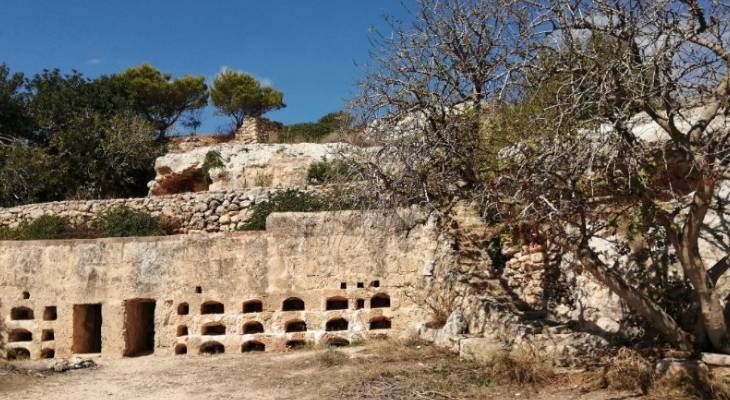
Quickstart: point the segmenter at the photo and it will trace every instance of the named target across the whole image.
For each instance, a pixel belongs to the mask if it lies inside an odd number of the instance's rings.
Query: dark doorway
[[[9,332],[8,339],[9,342],[32,342],[32,333],[25,329],[19,328],[13,330]]]
[[[370,321],[370,329],[372,330],[391,329],[391,320],[384,317],[380,317],[374,319]]]
[[[337,337],[333,337],[329,339],[328,339],[326,343],[327,346],[332,347],[345,347],[350,345],[349,341],[343,338]]]
[[[46,306],[44,310],[43,316],[43,320],[48,321],[53,321],[57,320],[57,307],[55,306]]]
[[[291,340],[286,343],[287,350],[288,349],[297,350],[306,347],[306,342],[302,340]]]
[[[30,359],[30,351],[24,348],[14,348],[8,350],[7,359],[10,360],[26,360]]]
[[[379,293],[372,297],[371,302],[371,308],[385,308],[390,307],[391,301],[390,303],[390,298],[387,294],[383,293]]]
[[[210,355],[221,354],[225,352],[224,346],[220,342],[210,341],[212,342],[207,342],[200,346],[200,354],[208,354]]]
[[[27,307],[16,307],[11,309],[11,320],[34,320],[34,315],[33,310]]]
[[[348,329],[348,321],[342,318],[336,318],[338,319],[333,319],[328,321],[326,324],[326,331],[344,331]]]
[[[223,314],[224,312],[224,305],[221,303],[213,301],[208,301],[210,302],[203,303],[201,306],[201,314]]]
[[[304,301],[298,298],[289,298],[285,300],[284,301],[282,307],[282,311],[301,311],[305,310],[305,306]]]
[[[346,298],[342,297],[333,297],[326,300],[326,310],[344,310],[348,309],[348,301]]]
[[[53,359],[55,356],[55,350],[53,349],[42,349],[41,352],[41,358],[44,359]]]
[[[155,337],[155,312],[156,304],[154,300],[148,299],[135,299],[125,301],[125,347],[124,356],[129,357],[133,357],[150,354],[154,353]]]
[[[305,322],[300,320],[294,320],[296,321],[291,321],[286,324],[285,330],[287,333],[294,332],[303,332],[307,331],[307,326]]]
[[[261,352],[265,351],[265,346],[263,343],[256,341],[248,341],[242,345],[241,351],[245,353],[246,352]]]
[[[184,344],[177,344],[175,348],[175,354],[178,355],[183,355],[187,354],[187,346]]]
[[[96,353],[101,353],[102,345],[101,329],[102,325],[102,304],[78,304],[73,306],[73,339],[72,352],[77,354]]]
[[[225,335],[226,333],[226,328],[224,325],[216,323],[212,323],[202,327],[202,332],[201,330],[202,335]]]
[[[252,301],[248,301],[243,304],[243,313],[255,313],[262,312],[263,310],[263,305],[261,301],[257,300],[250,300]]]
[[[243,327],[243,334],[252,334],[263,333],[264,329],[263,325],[259,322],[255,321],[250,321],[252,322],[247,322]]]

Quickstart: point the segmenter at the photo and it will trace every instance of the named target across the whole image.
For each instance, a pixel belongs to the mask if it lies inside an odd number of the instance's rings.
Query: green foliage
[[[43,240],[112,237],[147,236],[166,235],[171,229],[171,225],[142,211],[134,210],[124,206],[119,206],[97,214],[88,226],[74,226],[68,218],[54,215],[43,215],[30,222],[22,223],[14,228],[0,227],[0,240]]]
[[[0,140],[7,138],[26,138],[30,136],[31,129],[31,120],[27,110],[27,97],[22,91],[25,80],[24,75],[20,73],[15,73],[11,74],[9,68],[4,64],[0,64]]]
[[[0,123],[4,127],[21,127],[16,136],[24,140],[5,141],[0,137],[0,206],[11,206],[25,203],[51,201],[73,198],[95,198],[140,196],[146,194],[146,184],[154,175],[154,160],[165,149],[155,141],[155,127],[137,117],[139,113],[132,107],[131,96],[125,81],[117,75],[105,76],[90,81],[78,72],[63,74],[58,70],[46,70],[26,80],[18,74],[10,76],[3,65],[0,69],[0,102],[9,104],[11,108],[0,107]]]
[[[236,129],[240,128],[245,118],[250,117],[258,117],[270,111],[280,109],[286,106],[283,102],[283,93],[270,87],[264,86],[249,74],[226,69],[215,78],[211,91],[211,101],[218,109],[220,114],[227,115],[234,119]]]
[[[318,184],[329,183],[344,179],[347,175],[348,169],[347,164],[338,160],[328,162],[324,156],[322,160],[311,164],[308,169],[308,181],[312,184]]]
[[[266,226],[266,219],[271,213],[278,212],[308,212],[321,211],[326,209],[325,202],[311,194],[297,190],[289,189],[290,190],[276,192],[265,201],[255,204],[252,208],[251,216],[245,221],[243,227],[239,229],[245,231],[264,230]]]
[[[157,129],[161,137],[184,113],[203,108],[207,105],[208,89],[203,76],[186,76],[174,80],[170,74],[161,72],[150,64],[143,64],[136,67],[130,68],[123,72],[119,76],[127,86],[130,94],[133,108]]]
[[[61,199],[67,189],[66,180],[61,171],[62,167],[56,162],[57,158],[49,153],[46,149],[22,144],[14,144],[7,146],[0,146],[0,206],[7,207],[22,203],[42,202],[43,201]]]
[[[68,218],[50,215],[43,215],[30,222],[22,223],[17,228],[0,228],[0,240],[39,240],[62,239],[74,237],[77,232],[70,222]]]
[[[327,136],[332,133],[342,129],[351,128],[353,119],[349,114],[340,111],[325,115],[316,122],[303,123],[299,123],[286,126],[282,131],[278,133],[277,140],[280,143],[293,143],[308,142],[315,143],[319,142]]]
[[[210,178],[209,173],[211,169],[218,168],[222,168],[225,166],[222,159],[220,152],[215,150],[211,150],[206,153],[202,167],[202,173],[206,184],[210,184]]]
[[[119,237],[142,236],[158,236],[166,234],[166,226],[156,218],[144,212],[127,208],[129,207],[119,206],[105,211],[96,215],[91,224],[91,226],[97,236],[102,237]]]

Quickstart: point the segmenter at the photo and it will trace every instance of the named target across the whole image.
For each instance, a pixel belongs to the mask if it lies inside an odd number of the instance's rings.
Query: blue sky
[[[314,120],[327,113],[341,108],[343,101],[355,93],[355,82],[362,72],[355,64],[367,61],[369,48],[368,31],[371,26],[383,26],[383,15],[405,16],[403,5],[397,0],[137,0],[3,0],[0,15],[0,61],[8,64],[12,70],[33,74],[46,68],[75,69],[91,77],[116,72],[147,61],[176,76],[187,74],[213,76],[224,67],[249,72],[284,92],[288,108],[266,115],[270,118],[287,123]],[[213,131],[228,121],[207,110],[201,131]]]

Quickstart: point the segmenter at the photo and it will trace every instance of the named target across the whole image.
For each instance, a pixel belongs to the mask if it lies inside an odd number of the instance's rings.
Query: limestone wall
[[[87,223],[98,213],[120,205],[147,212],[154,216],[161,216],[178,224],[181,233],[192,231],[222,232],[235,230],[248,216],[252,205],[267,198],[271,189],[256,188],[247,190],[233,191],[218,191],[181,194],[143,198],[67,201],[26,205],[10,208],[0,208],[0,226],[9,226],[13,227],[22,222],[27,222],[45,214],[69,217],[74,223]]]
[[[219,351],[238,353],[244,350],[274,350],[305,343],[349,341],[381,334],[400,335],[416,329],[426,315],[405,293],[419,289],[423,267],[433,254],[435,243],[433,232],[422,224],[406,232],[384,224],[372,214],[344,213],[288,214],[270,215],[267,232],[195,234],[162,237],[20,242],[0,242],[0,320],[5,331],[0,332],[12,354],[34,358],[66,357],[74,353],[99,353],[110,357],[131,356],[152,352],[156,355],[190,354]],[[298,305],[291,298],[302,300],[304,310],[285,311],[286,306]]]
[[[348,148],[345,144],[338,143],[328,144],[301,143],[297,144],[241,144],[223,143],[216,145],[199,147],[183,153],[169,153],[158,158],[155,163],[156,178],[148,184],[150,195],[161,195],[195,191],[216,190],[239,190],[254,187],[300,187],[308,185],[308,170],[310,165],[325,158],[331,159]],[[206,155],[211,151],[218,152],[224,167],[209,170],[207,178],[202,170]]]

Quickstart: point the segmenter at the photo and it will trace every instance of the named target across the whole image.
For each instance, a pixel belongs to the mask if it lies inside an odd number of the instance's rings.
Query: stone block
[[[459,351],[460,356],[466,359],[482,362],[490,362],[496,354],[505,351],[504,347],[501,342],[500,342],[494,338],[481,337],[479,338],[466,338],[461,340]]]
[[[716,353],[702,353],[701,360],[705,363],[709,365],[716,366],[730,366],[730,355],[726,354]]]

